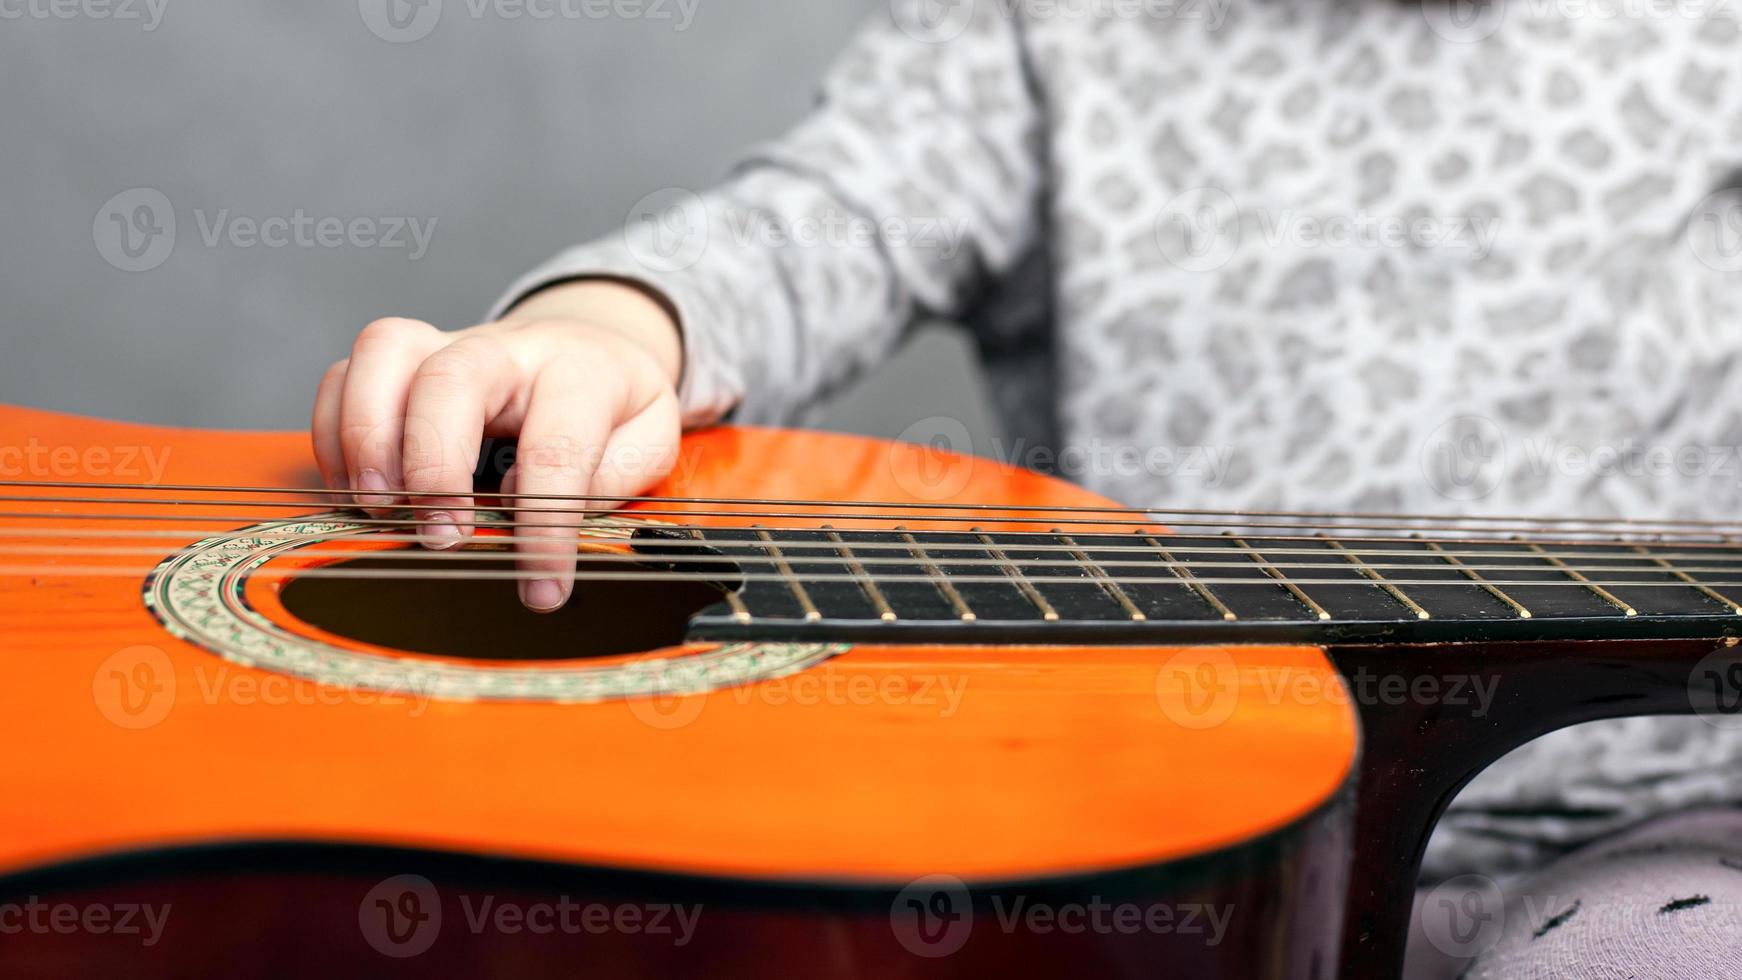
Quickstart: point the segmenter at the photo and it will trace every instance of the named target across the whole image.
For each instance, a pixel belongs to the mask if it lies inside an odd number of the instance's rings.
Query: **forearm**
[[[594,325],[624,336],[648,352],[674,387],[678,384],[683,358],[683,346],[680,328],[671,309],[647,289],[609,278],[588,278],[559,283],[531,294],[503,315],[505,321],[543,319],[570,320]]]
[[[986,9],[981,29],[966,31],[939,51],[907,34],[884,15],[861,34],[828,83],[820,109],[791,133],[761,148],[723,185],[703,195],[686,195],[657,213],[636,213],[622,231],[564,252],[513,285],[504,304],[554,283],[595,275],[641,283],[671,304],[681,329],[682,376],[678,391],[686,425],[706,425],[733,411],[738,422],[789,424],[806,404],[883,358],[917,317],[959,318],[1035,244],[1042,174],[1035,148],[1038,105],[1028,87],[1021,46],[1012,20]]]

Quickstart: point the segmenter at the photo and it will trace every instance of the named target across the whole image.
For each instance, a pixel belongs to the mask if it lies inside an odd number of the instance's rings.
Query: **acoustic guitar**
[[[1507,749],[1564,724],[1618,714],[1704,711],[1721,724],[1737,709],[1742,553],[1718,524],[1135,511],[1036,473],[928,447],[828,434],[722,427],[687,435],[673,477],[644,497],[600,501],[577,521],[576,598],[550,617],[524,612],[515,598],[514,515],[541,508],[538,498],[489,492],[508,448],[483,460],[474,544],[452,553],[420,550],[407,515],[373,516],[332,503],[314,477],[305,435],[180,431],[0,408],[0,710],[12,734],[0,820],[0,975],[481,975],[1385,977],[1397,973],[1424,837],[1459,786]]]

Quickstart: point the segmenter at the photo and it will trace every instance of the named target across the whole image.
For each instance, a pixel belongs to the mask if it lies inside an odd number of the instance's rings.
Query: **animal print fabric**
[[[1058,455],[1014,454],[1133,505],[1734,519],[1742,515],[1741,317],[1742,60],[1736,12],[1717,0],[1497,0],[1492,6],[1359,0],[896,0],[860,33],[826,82],[819,108],[792,132],[755,150],[723,184],[700,195],[673,190],[639,203],[623,233],[563,253],[516,284],[495,312],[551,281],[604,274],[640,280],[668,296],[681,315],[688,345],[680,394],[688,422],[784,423],[888,353],[916,320],[947,316],[973,328],[1014,445],[1051,447]],[[1742,797],[1742,737],[1691,719],[1610,722],[1553,734],[1496,765],[1463,793],[1429,851],[1429,873],[1527,866],[1659,810]]]
[[[1742,813],[1732,809],[1686,812],[1636,826],[1532,873],[1498,882],[1473,876],[1446,882],[1425,894],[1419,928],[1433,948],[1466,960],[1457,980],[1603,980],[1626,978],[1694,980],[1742,975],[1742,847]]]

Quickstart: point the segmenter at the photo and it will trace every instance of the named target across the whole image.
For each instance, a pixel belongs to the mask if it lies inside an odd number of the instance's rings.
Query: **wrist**
[[[502,322],[557,319],[578,321],[617,333],[637,344],[651,355],[674,389],[681,376],[683,353],[682,335],[675,309],[665,297],[650,286],[625,280],[608,278],[590,278],[558,283],[529,295],[504,314]]]

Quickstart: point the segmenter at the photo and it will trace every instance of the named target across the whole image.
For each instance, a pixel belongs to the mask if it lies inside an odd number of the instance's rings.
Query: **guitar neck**
[[[642,552],[691,559],[704,551],[731,561],[721,568],[721,582],[738,586],[727,601],[706,610],[692,623],[696,638],[781,637],[867,641],[879,638],[969,643],[1056,642],[1157,644],[1175,642],[1448,642],[1514,639],[1612,639],[1722,637],[1742,632],[1742,551],[1723,539],[1417,537],[1400,535],[1204,534],[714,530],[688,543],[642,540]]]

